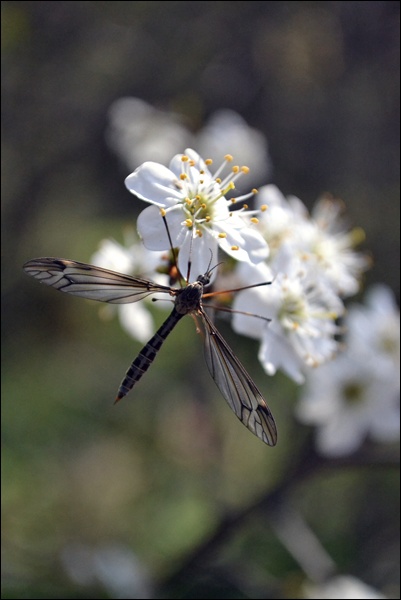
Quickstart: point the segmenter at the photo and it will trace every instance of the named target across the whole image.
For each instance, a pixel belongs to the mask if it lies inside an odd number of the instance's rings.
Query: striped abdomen
[[[137,358],[133,361],[126,374],[120,386],[115,402],[117,402],[127,394],[147,370],[155,358],[157,353],[165,340],[178,322],[184,315],[179,313],[174,309],[154,335],[138,354]]]

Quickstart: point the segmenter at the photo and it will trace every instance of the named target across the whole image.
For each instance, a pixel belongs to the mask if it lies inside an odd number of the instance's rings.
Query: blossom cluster
[[[211,159],[204,159],[191,148],[173,157],[169,166],[147,160],[125,179],[126,188],[137,198],[150,204],[139,215],[136,226],[141,241],[132,241],[127,248],[109,240],[104,242],[94,258],[96,264],[116,270],[144,275],[168,286],[168,269],[162,267],[173,248],[178,270],[184,280],[193,281],[222,259],[226,264],[214,285],[220,289],[228,281],[228,288],[246,288],[236,294],[233,302],[232,325],[236,332],[260,340],[259,359],[267,374],[274,375],[279,369],[299,384],[306,384],[296,412],[301,421],[318,426],[317,443],[320,451],[331,456],[355,451],[369,433],[376,440],[395,439],[399,433],[399,328],[395,327],[399,314],[390,291],[382,286],[368,294],[367,306],[357,305],[346,312],[345,301],[360,291],[363,274],[370,266],[370,256],[354,249],[365,238],[362,229],[347,227],[343,202],[326,196],[319,199],[311,211],[296,197],[286,197],[272,184],[237,195],[237,184],[250,173],[247,166],[236,164],[228,153],[216,168]],[[131,335],[145,342],[152,333],[153,327],[150,315],[140,303],[119,306],[121,322]],[[217,127],[208,127],[214,136]],[[218,268],[211,272],[216,277]]]

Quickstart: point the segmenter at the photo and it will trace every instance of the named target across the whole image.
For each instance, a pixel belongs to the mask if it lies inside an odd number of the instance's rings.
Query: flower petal
[[[174,204],[182,195],[180,188],[180,182],[171,170],[160,164],[153,162],[146,162],[139,167],[125,179],[125,184],[128,190],[137,196],[141,199],[165,208]]]
[[[149,206],[140,213],[138,217],[137,224],[138,232],[146,248],[150,250],[168,250],[172,247],[167,233],[166,226],[159,209],[155,206]],[[165,218],[167,222],[170,235],[173,246],[179,246],[183,239],[183,229],[181,224],[182,214],[181,208],[178,206],[168,211]]]
[[[185,239],[183,244],[180,248],[178,263],[179,269],[185,278],[187,275],[189,260],[191,264],[189,282],[196,281],[199,275],[204,275],[213,263],[217,261],[218,253],[218,246],[216,241],[212,236],[207,235],[192,237],[191,233],[188,229],[188,234]],[[216,274],[216,269],[211,274],[211,282]]]

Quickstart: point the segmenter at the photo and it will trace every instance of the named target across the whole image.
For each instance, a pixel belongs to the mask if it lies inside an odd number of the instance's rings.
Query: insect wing
[[[150,294],[158,292],[170,293],[171,289],[166,286],[159,285],[147,280],[126,275],[84,263],[60,258],[38,258],[27,262],[23,267],[25,272],[45,284],[72,295],[109,303],[122,304],[136,302],[146,297]]]
[[[213,379],[231,408],[244,425],[254,434],[268,445],[273,446],[277,443],[277,432],[274,419],[262,395],[247,372],[213,324],[207,315],[202,309],[201,314],[205,330],[205,339],[204,343],[206,363]]]

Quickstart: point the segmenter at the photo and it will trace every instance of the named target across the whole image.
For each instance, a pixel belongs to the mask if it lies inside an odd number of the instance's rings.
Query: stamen
[[[245,166],[243,166],[242,165],[241,170],[244,174],[249,174],[250,171],[249,167]]]
[[[250,220],[252,223],[257,224],[259,223],[259,219],[255,217],[252,217]]]
[[[227,234],[224,232],[222,232],[218,234],[218,237],[223,239],[227,237]]]
[[[160,213],[162,217],[165,217],[166,215],[166,210],[164,208],[160,208]]]
[[[231,245],[231,250],[235,251],[239,250],[239,247],[236,245],[232,246]]]
[[[366,236],[365,232],[362,228],[358,227],[354,227],[349,233],[352,243],[354,246],[358,245],[365,240]]]

